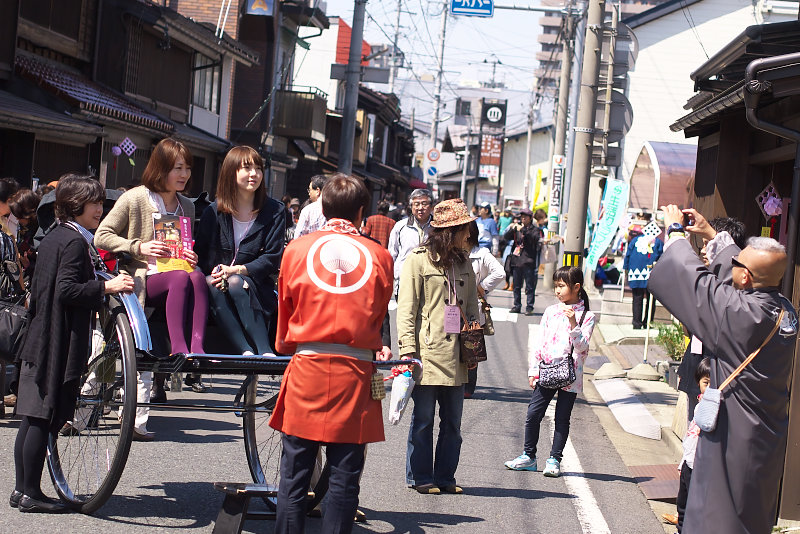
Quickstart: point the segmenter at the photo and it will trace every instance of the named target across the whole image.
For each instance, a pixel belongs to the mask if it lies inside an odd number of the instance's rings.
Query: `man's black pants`
[[[632,323],[635,328],[643,328],[652,318],[651,316],[648,320],[648,313],[650,313],[650,305],[651,297],[647,288],[632,288],[632,310],[633,318]]]
[[[326,444],[289,435],[283,434],[282,439],[283,449],[280,466],[280,477],[276,520],[274,533],[279,534],[294,534],[303,533],[307,509],[306,499],[320,445],[326,445],[328,463],[331,469],[329,487],[326,498],[326,504],[323,516],[321,534],[347,534],[352,531],[360,489],[359,479],[365,463],[365,444],[330,443]]]

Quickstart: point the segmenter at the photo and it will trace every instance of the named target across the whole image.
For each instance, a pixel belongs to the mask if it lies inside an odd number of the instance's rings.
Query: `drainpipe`
[[[796,153],[793,172],[790,213],[788,222],[787,251],[788,261],[782,284],[782,292],[786,297],[792,294],[795,265],[797,252],[798,224],[800,217],[800,132],[764,121],[758,117],[757,112],[760,95],[770,90],[772,86],[771,82],[757,80],[758,71],[777,68],[800,63],[800,53],[794,53],[755,60],[748,64],[745,71],[744,99],[746,110],[746,117],[749,124],[758,129],[795,142],[796,146]]]

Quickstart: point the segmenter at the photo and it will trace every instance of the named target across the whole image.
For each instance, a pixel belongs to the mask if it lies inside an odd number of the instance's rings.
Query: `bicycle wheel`
[[[82,376],[75,414],[70,428],[65,427],[59,436],[51,436],[48,445],[48,467],[55,488],[60,497],[78,511],[88,514],[100,508],[112,494],[118,483],[126,463],[131,446],[136,406],[136,363],[135,346],[128,318],[122,307],[112,298],[99,314],[99,335],[93,335],[93,345],[87,373]],[[123,416],[119,417],[120,408]]]
[[[280,461],[282,449],[281,433],[268,426],[268,421],[275,407],[283,375],[261,375],[248,377],[243,384],[244,396],[243,428],[244,434],[245,450],[252,478],[255,483],[278,486],[280,478]],[[324,455],[320,450],[312,477],[310,492],[314,495],[308,502],[310,511],[320,503],[328,489],[329,469],[324,460]],[[264,498],[268,505],[274,509],[276,505],[276,498]]]

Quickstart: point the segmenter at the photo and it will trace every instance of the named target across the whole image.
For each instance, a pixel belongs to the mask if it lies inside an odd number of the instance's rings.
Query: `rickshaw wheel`
[[[65,427],[58,436],[50,436],[47,456],[50,475],[59,496],[75,510],[89,514],[100,508],[113,493],[123,472],[131,446],[136,408],[136,387],[137,379],[135,345],[128,318],[122,306],[113,297],[108,299],[98,317],[103,340],[93,334],[93,346],[86,373],[82,377],[71,428]]]
[[[260,484],[267,484],[278,487],[280,479],[280,461],[282,450],[281,433],[271,428],[267,423],[275,407],[283,375],[255,375],[247,378],[242,386],[245,390],[244,398],[243,423],[245,450],[251,474],[254,482]],[[308,501],[309,511],[315,508],[322,500],[327,492],[330,472],[321,449],[313,472],[310,490],[314,495]],[[276,509],[276,498],[264,498],[265,502],[272,509]]]

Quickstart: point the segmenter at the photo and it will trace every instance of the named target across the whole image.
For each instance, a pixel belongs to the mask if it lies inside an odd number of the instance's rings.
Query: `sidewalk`
[[[592,363],[609,361],[619,364],[625,371],[644,361],[646,330],[634,330],[628,325],[600,324],[596,327],[592,339],[592,348],[585,370],[586,377],[584,388],[586,399],[591,403],[607,434],[648,500],[654,513],[659,520],[664,513],[676,514],[675,501],[678,489],[679,472],[676,467],[682,456],[682,436],[677,436],[673,430],[672,425],[678,400],[678,392],[662,381],[630,380],[626,378],[612,379],[620,382],[620,390],[629,392],[626,397],[615,399],[614,403],[641,405],[660,427],[660,439],[650,439],[629,433],[625,430],[603,398],[595,385],[593,376],[599,365],[595,367]],[[651,330],[651,337],[647,352],[646,362],[655,367],[656,362],[667,359],[663,349],[652,340],[658,333]],[[675,526],[664,524],[665,533],[675,533]],[[593,361],[592,354],[599,352],[600,357]]]

